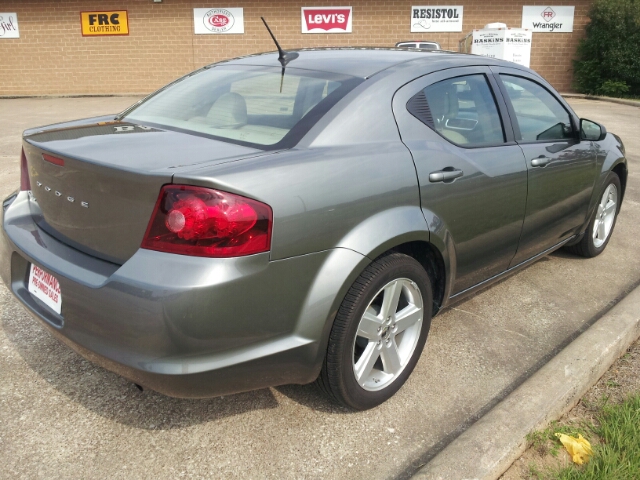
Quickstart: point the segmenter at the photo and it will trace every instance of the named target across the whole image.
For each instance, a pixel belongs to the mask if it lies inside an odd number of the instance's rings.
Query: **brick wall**
[[[156,4],[149,0],[0,0],[0,12],[17,12],[21,38],[0,40],[0,95],[113,94],[149,92],[190,71],[212,62],[241,55],[275,49],[259,17],[264,16],[284,48],[324,46],[393,46],[397,41],[415,39],[437,40],[446,49],[457,50],[458,42],[465,34],[490,22],[502,22],[511,27],[521,27],[522,5],[542,5],[541,1],[479,0],[465,0],[448,2],[389,0],[314,1],[283,0],[268,2],[254,0],[221,2],[213,1],[167,0]],[[584,33],[590,0],[559,1],[551,5],[575,5],[574,33],[533,33],[531,66],[561,91],[570,91],[572,76],[571,62],[578,42]],[[464,4],[463,33],[410,34],[410,6],[429,4]],[[353,9],[353,34],[300,34],[300,6],[338,6],[351,5]],[[193,8],[244,7],[245,35],[193,35]],[[80,11],[128,9],[130,36],[82,37],[80,29]]]

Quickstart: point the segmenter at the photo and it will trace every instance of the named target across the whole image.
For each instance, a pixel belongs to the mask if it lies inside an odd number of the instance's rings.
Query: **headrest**
[[[432,114],[434,118],[452,118],[457,116],[458,112],[458,102],[456,86],[447,82],[442,82],[444,83],[434,85],[427,89],[427,100]]]
[[[207,114],[207,120],[216,128],[227,128],[229,129],[242,127],[247,124],[247,109],[245,99],[240,95],[236,93],[225,93],[216,100]]]

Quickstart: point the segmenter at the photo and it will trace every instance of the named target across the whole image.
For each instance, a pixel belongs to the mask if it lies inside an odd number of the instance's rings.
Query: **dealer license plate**
[[[61,312],[62,297],[59,282],[54,276],[35,265],[31,264],[28,286],[28,289],[31,294],[40,300],[57,313],[60,314]]]

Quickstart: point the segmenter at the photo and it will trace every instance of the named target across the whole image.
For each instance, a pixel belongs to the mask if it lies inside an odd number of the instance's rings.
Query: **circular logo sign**
[[[235,20],[231,12],[225,9],[212,9],[205,14],[203,20],[204,26],[209,30],[215,33],[224,33],[229,31],[234,26]]]

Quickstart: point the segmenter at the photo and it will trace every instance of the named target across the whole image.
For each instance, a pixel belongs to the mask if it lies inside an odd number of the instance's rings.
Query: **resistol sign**
[[[85,36],[124,35],[129,35],[127,10],[121,11],[103,11],[81,12],[81,21],[82,35]]]

